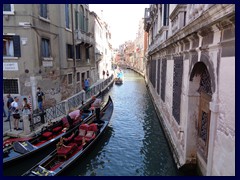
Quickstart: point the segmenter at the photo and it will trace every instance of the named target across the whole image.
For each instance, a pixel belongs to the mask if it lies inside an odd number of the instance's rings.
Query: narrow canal
[[[182,174],[177,169],[162,130],[149,95],[143,78],[136,73],[130,70],[124,70],[125,78],[125,82],[121,85],[114,85],[105,98],[106,101],[109,94],[112,98],[114,103],[114,110],[110,124],[110,126],[102,138],[85,158],[79,160],[64,173],[63,176],[76,176],[80,175],[87,176],[177,176]]]
[[[130,70],[124,70],[125,78],[124,84],[120,85],[113,85],[109,92],[105,95],[104,99],[106,102],[109,94],[112,98],[114,103],[114,110],[110,124],[107,130],[100,140],[86,155],[84,158],[78,160],[63,173],[62,176],[177,176],[182,175],[176,167],[169,148],[153,106],[152,102],[148,93],[144,79],[138,74]],[[4,168],[3,174],[6,176],[18,176],[24,173],[28,169],[50,153],[52,149],[47,149],[45,152],[32,158],[27,161],[23,161],[9,168]]]

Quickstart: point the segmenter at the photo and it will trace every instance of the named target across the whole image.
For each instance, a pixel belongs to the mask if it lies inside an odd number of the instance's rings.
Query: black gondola
[[[79,125],[79,127],[74,133],[63,136],[67,144],[64,145],[61,140],[57,145],[56,149],[45,158],[25,173],[24,172],[23,176],[54,176],[58,175],[62,172],[74,162],[85,154],[96,142],[107,128],[111,118],[113,111],[113,103],[110,95],[108,101],[104,108],[103,116],[101,118],[101,123],[93,121],[92,123],[84,124]]]
[[[18,161],[30,156],[52,145],[56,144],[59,139],[63,136],[72,132],[73,130],[74,132],[79,125],[80,124],[85,123],[92,119],[93,115],[94,116],[92,112],[88,110],[93,100],[90,100],[90,101],[83,105],[80,109],[84,110],[83,111],[82,118],[84,120],[80,121],[74,122],[74,124],[68,128],[65,132],[65,126],[67,122],[66,118],[63,118],[57,122],[54,123],[48,126],[42,128],[42,131],[33,137],[31,138],[14,138],[8,139],[3,142],[3,163],[4,167],[7,166],[11,165]],[[99,96],[100,94],[96,95]]]

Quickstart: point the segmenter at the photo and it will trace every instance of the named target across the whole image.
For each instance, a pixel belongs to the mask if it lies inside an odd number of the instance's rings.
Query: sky
[[[149,7],[149,4],[89,4],[89,7],[90,11],[93,11],[110,26],[110,31],[112,35],[112,44],[114,48],[118,48],[119,46],[120,45],[125,43],[125,41],[132,40],[134,40],[138,31],[139,22],[144,16],[144,12],[145,8]],[[100,13],[102,9],[103,13]]]

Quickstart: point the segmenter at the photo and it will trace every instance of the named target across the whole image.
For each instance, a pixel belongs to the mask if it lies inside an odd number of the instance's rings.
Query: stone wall
[[[235,72],[235,46],[233,45],[235,41],[235,24],[233,12],[234,7],[230,5],[216,5],[211,7],[204,15],[200,15],[196,21],[191,20],[191,24],[187,25],[155,48],[148,52],[148,63],[146,80],[155,105],[161,117],[161,122],[172,148],[173,153],[178,167],[188,167],[185,165],[198,165],[201,175],[235,175],[235,106],[235,80],[234,76]],[[211,98],[208,103],[204,104],[202,92],[206,93]],[[166,59],[166,82],[164,79],[164,68],[163,70],[164,59]],[[156,67],[161,67],[161,69],[156,69],[156,74],[150,71],[155,69],[152,67],[157,59]],[[203,113],[207,114],[210,119],[203,119]],[[204,113],[202,108],[209,109]],[[216,15],[218,9],[220,12],[219,16]],[[178,109],[180,105],[180,114],[178,114]],[[182,66],[178,61],[183,61]],[[217,17],[222,18],[216,21]],[[181,73],[181,67],[184,72]],[[161,66],[157,65],[161,62]],[[158,73],[161,73],[160,78]],[[157,78],[159,82],[155,81]]]

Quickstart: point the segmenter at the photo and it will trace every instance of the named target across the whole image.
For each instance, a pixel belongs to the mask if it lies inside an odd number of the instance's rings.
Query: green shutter
[[[14,57],[21,57],[20,41],[20,36],[13,36],[13,40],[14,52]]]

